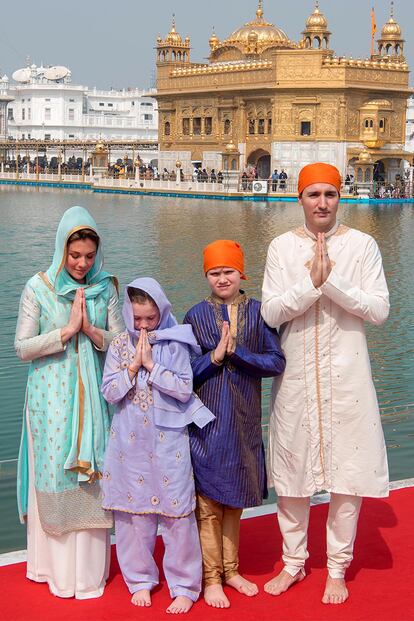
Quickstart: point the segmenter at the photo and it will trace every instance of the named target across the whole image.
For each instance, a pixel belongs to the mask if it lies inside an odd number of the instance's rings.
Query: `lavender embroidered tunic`
[[[134,349],[127,330],[114,339],[108,351],[103,378],[102,391],[107,401],[117,406],[112,422],[105,460],[102,483],[104,508],[136,514],[157,514],[169,517],[183,517],[190,514],[195,508],[194,480],[190,456],[188,431],[186,426],[177,428],[165,427],[155,423],[153,388],[182,402],[186,402],[192,394],[192,373],[188,349],[184,344],[176,343],[175,366],[180,372],[171,371],[157,362],[150,374],[140,372],[131,382],[127,368],[134,356]]]

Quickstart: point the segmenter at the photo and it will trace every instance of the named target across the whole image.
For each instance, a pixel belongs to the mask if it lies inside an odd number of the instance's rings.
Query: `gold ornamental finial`
[[[315,12],[318,11],[319,11],[319,0],[315,0]]]
[[[176,31],[176,24],[175,19],[175,15],[173,12],[172,17],[172,23],[171,32],[175,33]]]
[[[391,0],[390,13],[390,17],[393,18],[394,18],[394,4],[393,0]]]
[[[263,17],[263,0],[258,0],[258,7],[256,13],[257,18],[259,19]]]

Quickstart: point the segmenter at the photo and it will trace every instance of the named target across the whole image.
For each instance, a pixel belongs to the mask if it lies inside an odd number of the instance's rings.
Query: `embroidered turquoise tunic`
[[[112,277],[102,270],[101,244],[94,264],[84,285],[78,285],[60,265],[64,265],[66,242],[75,229],[90,228],[96,231],[96,225],[87,210],[77,207],[66,211],[58,228],[54,261],[46,274],[37,274],[28,281],[22,295],[16,337],[16,351],[23,360],[30,360],[18,470],[18,502],[21,521],[27,512],[28,486],[28,459],[27,432],[33,437],[34,481],[41,525],[48,534],[59,535],[75,530],[111,526],[111,519],[101,508],[100,492],[98,479],[103,467],[103,458],[109,430],[109,411],[99,389],[102,377],[103,353],[113,336],[124,327],[118,308],[118,296]],[[104,331],[104,346],[102,351],[98,350],[84,333],[80,332],[62,346],[60,331],[68,323],[75,291],[80,286],[84,286],[89,319],[92,324]]]

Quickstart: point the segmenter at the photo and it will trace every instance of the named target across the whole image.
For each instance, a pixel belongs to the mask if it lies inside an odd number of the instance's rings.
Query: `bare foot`
[[[247,580],[241,575],[238,574],[226,581],[226,584],[234,588],[239,592],[245,595],[250,597],[258,594],[258,588],[256,584]]]
[[[230,607],[230,603],[227,597],[224,592],[221,584],[214,584],[204,587],[204,599],[206,603],[210,606],[218,608],[226,608]]]
[[[185,596],[177,596],[174,600],[166,610],[167,613],[176,614],[186,613],[190,610],[193,605],[193,601],[189,598]]]
[[[341,604],[345,602],[349,594],[346,585],[345,580],[341,578],[332,578],[328,575],[326,583],[325,590],[322,600],[323,604]]]
[[[133,605],[147,607],[151,606],[151,601],[150,590],[146,589],[142,589],[137,591],[133,594],[131,601]]]
[[[294,584],[303,580],[305,576],[301,569],[300,569],[294,577],[289,573],[283,569],[278,575],[269,581],[264,585],[264,591],[270,594],[276,596],[286,591]]]

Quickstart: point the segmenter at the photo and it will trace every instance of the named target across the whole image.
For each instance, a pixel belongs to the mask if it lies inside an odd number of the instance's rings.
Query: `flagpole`
[[[371,58],[374,54],[375,48],[375,35],[377,28],[375,17],[375,12],[374,7],[372,7],[371,12]]]

